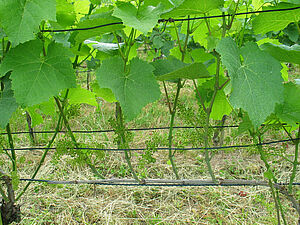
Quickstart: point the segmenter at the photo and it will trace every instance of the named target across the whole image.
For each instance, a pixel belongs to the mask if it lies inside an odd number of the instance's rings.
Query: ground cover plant
[[[191,223],[242,224],[264,223],[293,224],[299,220],[299,141],[300,136],[299,35],[300,5],[295,1],[190,1],[154,1],[150,0],[124,1],[71,0],[21,1],[8,0],[0,3],[1,58],[0,71],[1,86],[0,105],[1,191],[1,224],[9,224],[14,222],[43,224],[48,223],[118,223],[187,224]],[[212,188],[186,187],[131,187],[67,186],[44,180],[94,180],[110,182],[129,182],[129,177],[131,183],[140,186],[158,182],[166,184],[190,184],[205,179],[209,185],[234,184],[235,180],[268,187],[269,191],[259,188],[246,188],[237,192],[235,188],[223,187]],[[133,131],[129,128],[165,127],[159,130]],[[80,133],[75,130],[99,130],[110,129],[102,133]],[[79,198],[83,201],[96,202],[79,206],[74,201]],[[49,184],[32,184],[37,178]],[[28,130],[28,134],[17,134],[13,132]],[[94,210],[102,207],[101,213],[96,215]],[[35,210],[46,213],[38,215]],[[70,211],[64,211],[67,204]],[[39,135],[34,130],[43,131]]]

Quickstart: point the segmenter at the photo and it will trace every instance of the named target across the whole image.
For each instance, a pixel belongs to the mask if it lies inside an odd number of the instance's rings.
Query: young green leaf
[[[258,16],[254,18],[252,22],[253,28],[255,34],[264,34],[271,31],[278,31],[284,29],[289,23],[294,22],[298,22],[300,19],[300,9],[296,9],[296,10],[285,11],[281,11],[264,13],[259,14]],[[274,7],[270,7],[264,8],[264,10],[268,10],[286,8],[291,8],[299,6],[299,5],[290,4],[284,3],[282,3],[278,5],[280,6]]]
[[[80,21],[80,19],[86,15],[87,14],[88,14],[90,6],[90,1],[88,0],[75,0],[77,1],[73,1],[75,11],[77,20]]]
[[[176,58],[172,56],[171,56],[167,59],[162,59],[156,60],[153,62],[151,62],[151,65],[155,67],[154,73],[156,76],[160,76],[166,74],[172,73],[172,72],[177,70],[183,68],[189,64],[184,63]]]
[[[154,6],[160,4],[164,7],[164,11],[163,12],[165,13],[169,11],[171,11],[169,10],[175,7],[177,7],[185,1],[183,0],[144,0],[144,5],[147,6]]]
[[[74,9],[74,5],[70,3],[66,0],[56,0],[57,5],[56,6],[56,15],[57,23],[63,27],[67,27],[73,25],[76,19],[76,17]]]
[[[149,64],[137,58],[132,59],[124,72],[124,63],[121,57],[117,56],[117,57],[110,58],[103,61],[102,65],[96,70],[96,74],[100,87],[104,88],[108,88],[112,90],[116,98],[120,103],[124,113],[126,119],[130,120],[136,117],[144,106],[149,103],[157,100],[160,96],[160,91],[159,86],[156,81],[153,72],[154,68]]]
[[[76,87],[75,75],[69,56],[71,55],[69,51],[60,44],[52,43],[48,46],[48,52],[46,56],[42,56],[42,43],[37,40],[33,40],[19,45],[15,48],[11,49],[10,51],[4,59],[0,67],[0,74],[5,74],[10,71],[12,71],[11,77],[12,81],[12,89],[14,90],[14,94],[17,101],[21,106],[31,106],[46,101],[51,97],[57,95],[62,89]]]
[[[68,97],[70,105],[71,104],[81,104],[83,103],[88,104],[94,106],[98,106],[98,104],[96,100],[95,93],[92,92],[88,90],[84,89],[80,87],[76,87],[78,88],[73,88],[69,89],[69,93]]]
[[[102,98],[106,101],[111,103],[116,102],[117,102],[117,101],[112,91],[110,90],[112,89],[106,88],[100,88],[99,84],[95,82],[91,86],[93,91],[96,95],[98,97]]]
[[[189,79],[207,78],[211,76],[210,75],[207,70],[205,66],[201,63],[196,62],[191,64],[186,64],[182,62],[174,57],[170,57],[169,59],[161,59],[157,60],[152,63],[151,63],[155,68],[154,74],[157,76],[157,80],[163,81],[168,80],[172,80],[180,78]]]
[[[300,120],[300,86],[291,82],[289,83],[284,84],[284,101],[283,103],[276,106],[276,115],[285,122],[294,125],[297,121],[299,124]]]
[[[1,79],[4,85],[4,89],[2,93],[0,91],[0,128],[2,128],[4,129],[7,124],[8,124],[11,117],[18,107],[18,105],[14,97],[13,91],[11,88],[11,82],[8,76],[8,75]]]
[[[224,91],[225,86],[223,89],[218,91],[215,98],[210,117],[215,120],[221,120],[224,115],[228,115],[232,112],[232,108],[228,101],[227,97],[224,92]],[[205,106],[208,107],[211,103],[212,96],[214,88],[215,83],[215,79],[211,79],[201,84],[198,89],[199,92],[204,101]],[[221,76],[220,83],[223,83],[227,80]],[[196,92],[196,98],[199,100],[198,94]]]
[[[34,105],[36,106],[27,107],[26,110],[30,115],[31,119],[31,126],[34,127],[43,123],[44,121],[43,117],[42,116],[38,111],[38,105]]]
[[[49,20],[56,21],[56,0],[1,0],[0,2],[0,22],[2,25],[4,30],[12,44],[14,46],[18,45],[19,43],[23,43],[29,40],[33,40],[35,37],[34,33],[39,31],[39,26],[42,20]]]
[[[268,53],[278,60],[282,62],[286,62],[300,64],[300,45],[298,45],[296,44],[290,47],[285,45],[276,45],[269,43],[265,43],[260,46],[260,48],[264,51]]]
[[[283,98],[283,80],[281,76],[281,66],[279,62],[269,55],[261,51],[255,43],[249,42],[240,50],[231,38],[223,38],[218,44],[216,49],[221,55],[222,62],[228,70],[232,85],[232,91],[230,101],[234,108],[241,108],[248,112],[250,118],[254,126],[257,127],[274,111],[276,103],[282,102]],[[242,63],[239,55],[242,55],[244,60]]]
[[[117,2],[117,7],[114,11],[113,16],[115,16],[121,19],[122,19],[123,23],[128,26],[136,29],[144,33],[146,33],[152,29],[157,23],[161,13],[162,13],[163,8],[160,4],[156,7],[152,6],[141,6],[139,10],[133,5],[131,3],[127,2]]]
[[[208,0],[210,1],[204,0],[196,0],[198,1],[192,0],[185,0],[185,1],[176,8],[175,8],[169,12],[162,15],[163,18],[173,18],[181,16],[185,16],[195,14],[201,14],[206,13],[213,9],[216,9],[220,7],[224,4],[224,1],[222,0]]]

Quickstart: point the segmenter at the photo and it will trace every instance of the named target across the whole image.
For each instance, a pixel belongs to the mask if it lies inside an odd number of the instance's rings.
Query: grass
[[[19,224],[276,224],[276,210],[269,189],[265,187],[131,187],[88,185],[49,185],[41,183],[33,183],[20,201],[22,214],[22,220]],[[216,152],[212,162],[213,168],[218,178],[229,179],[253,179],[262,180],[265,169],[255,148],[246,149],[230,149]],[[83,163],[77,163],[71,155],[59,155],[53,151],[49,153],[43,166],[37,177],[42,179],[61,180],[78,180],[95,179],[89,168]],[[87,130],[110,129],[109,117],[114,116],[114,105],[99,100],[99,108],[92,107],[85,105],[70,108],[68,116],[73,130]],[[148,154],[140,152],[133,154],[132,163],[141,178],[174,178],[171,166],[168,162],[167,152],[148,150]],[[188,151],[186,152],[177,152],[175,158],[180,177],[187,179],[205,179],[209,177],[203,155],[200,151]],[[132,177],[122,153],[93,152],[91,158],[100,172],[107,178],[122,177]],[[145,107],[139,117],[127,124],[129,128],[168,126],[169,116],[165,97],[163,97],[156,102]],[[147,146],[167,146],[167,131],[144,131],[134,132],[129,146],[135,148]],[[281,151],[292,152],[291,146],[278,144],[265,147],[270,153],[269,158],[270,162],[275,162],[278,181],[287,181],[291,166],[274,153]],[[85,146],[96,147],[115,148],[114,133],[97,134],[75,134],[77,141]],[[24,178],[29,178],[41,156],[43,151],[17,152],[19,177]],[[201,138],[192,130],[184,130],[176,129],[175,134],[174,146],[201,146]],[[247,144],[252,139],[247,135],[236,136],[236,129],[224,129],[225,134],[224,145]],[[13,117],[11,126],[13,131],[19,130],[26,130],[25,116],[20,109]],[[287,200],[281,196],[287,219],[289,224],[296,224],[298,219],[295,211]],[[190,88],[184,88],[181,100],[187,106],[197,108],[193,92]],[[30,147],[30,140],[28,135],[15,135],[14,139],[16,147]],[[54,130],[56,118],[46,117],[44,123],[34,128],[37,130]],[[59,134],[54,146],[66,146],[70,139],[67,134]],[[272,131],[267,134],[266,139],[286,138],[282,132]],[[37,135],[38,145],[45,145],[52,135]],[[10,165],[7,158],[1,153],[0,158],[1,168],[8,169],[6,165]],[[178,116],[175,126],[188,125],[182,118]],[[300,188],[295,188],[298,200],[300,200]],[[235,123],[234,117],[230,117],[227,123],[231,124]],[[19,191],[25,184],[24,182],[19,184]],[[299,172],[295,180],[300,181]]]

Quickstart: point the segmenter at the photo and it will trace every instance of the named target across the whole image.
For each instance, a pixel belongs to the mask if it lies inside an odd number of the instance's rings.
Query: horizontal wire
[[[191,18],[175,19],[169,18],[171,19],[163,19],[159,20],[159,22],[163,22],[167,21],[172,22],[174,21],[175,22],[189,21],[194,20],[208,19],[213,18],[220,18],[232,16],[244,15],[260,13],[272,12],[285,11],[289,11],[293,10],[300,9],[300,7],[295,7],[291,8],[283,9],[265,10],[249,12],[245,12],[233,14],[227,14],[221,15],[209,16],[199,17]]]
[[[219,179],[219,181],[215,182],[208,180],[171,180],[155,179],[143,180],[139,183],[133,179],[114,179],[92,180],[84,180],[62,181],[53,180],[37,179],[20,179],[20,181],[35,182],[42,182],[50,184],[85,184],[104,185],[127,186],[149,186],[172,187],[181,186],[179,187],[188,186],[215,186],[213,187],[222,186],[269,186],[268,182],[264,181],[246,180],[229,180]],[[288,183],[274,183],[274,185],[279,186],[285,186],[290,184]],[[294,186],[299,186],[300,184],[296,182],[291,184]]]
[[[295,10],[300,8],[300,7],[295,7],[291,8],[281,9],[265,10],[249,12],[245,12],[233,14],[227,14],[211,16],[199,17],[192,18],[176,19],[168,18],[170,19],[160,19],[159,18],[158,23],[167,22],[165,21],[171,22],[188,21],[193,20],[197,20],[215,18],[219,18],[231,16],[245,15],[249,14],[264,13],[270,12],[287,11]],[[121,25],[124,23],[122,22],[113,22],[115,23],[110,23],[96,26],[83,28],[79,28],[61,29],[55,29],[41,30],[41,32],[63,32],[78,31],[82,31],[100,28],[103,27],[115,25]]]
[[[163,130],[171,128],[169,127],[153,127],[151,128],[130,128],[126,130],[131,131],[142,131],[159,130]],[[112,129],[109,129],[105,130],[93,130],[87,131],[79,130],[71,131],[74,133],[107,133],[116,131]],[[36,134],[44,134],[50,133],[48,134],[55,133],[55,131],[35,131],[31,132],[27,131],[20,131],[18,132],[13,132],[10,134],[27,134],[31,133]],[[204,128],[203,126],[199,126],[195,127],[191,126],[175,126],[177,127],[173,127],[173,129],[199,129]],[[236,128],[239,126],[237,125],[229,125],[227,126],[214,126],[210,127],[215,129],[218,128]],[[9,133],[5,132],[4,133],[0,133],[0,135],[6,135]],[[69,131],[59,131],[59,133],[66,133]]]
[[[268,145],[293,141],[300,140],[300,138],[295,138],[297,139],[289,139],[266,142],[265,142],[258,144],[237,145],[226,146],[206,147],[208,148],[202,147],[192,148],[173,148],[161,147],[155,148],[155,150],[160,151],[170,150],[179,151],[203,150],[218,150],[234,148],[246,148],[250,147]],[[122,152],[127,151],[144,151],[148,149],[146,148],[139,148],[121,149],[117,149],[113,148],[109,149],[105,148],[73,148],[72,149],[77,150],[81,150],[102,151]],[[16,151],[25,151],[46,150],[54,150],[57,148],[51,147],[53,148],[33,147],[29,147],[27,148],[21,148],[9,149],[3,148],[4,151],[9,151],[13,150]]]
[[[92,133],[105,133],[114,132],[116,131],[112,129],[108,129],[106,130],[75,130],[71,132],[76,133],[81,133],[85,134]],[[56,132],[57,131],[32,131],[34,132],[26,131],[19,131],[15,132],[11,132],[12,135],[23,134],[52,134]],[[170,127],[153,127],[151,128],[129,128],[125,130],[130,131],[144,131],[159,130],[163,130],[170,129]],[[175,129],[201,129],[206,128],[203,126],[199,126],[193,127],[195,126],[176,126],[172,128]],[[221,128],[237,128],[240,126],[238,125],[226,125],[220,126],[216,125],[218,126],[211,126],[210,128],[216,129]],[[66,133],[69,131],[58,131],[58,133]],[[2,132],[4,133],[0,133],[0,135],[5,135],[9,134],[6,132]],[[286,123],[285,123],[280,124],[284,126],[289,125]],[[263,126],[265,126],[265,124],[260,125]]]
[[[95,29],[108,26],[117,25],[121,25],[124,23],[122,22],[117,22],[113,23],[110,23],[96,26],[83,28],[76,28],[66,29],[50,30],[41,30],[41,32],[54,32],[52,33],[59,32],[63,32],[78,31],[83,31],[88,30]]]

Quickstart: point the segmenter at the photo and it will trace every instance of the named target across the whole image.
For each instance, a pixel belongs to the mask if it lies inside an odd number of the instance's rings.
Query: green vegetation
[[[194,1],[190,0],[174,1],[138,0],[134,1],[68,0],[25,1],[7,0],[0,3],[0,131],[6,134],[0,134],[0,164],[1,224],[9,224],[14,222],[43,224],[48,223],[117,224],[185,224],[197,223],[220,224],[236,224],[243,220],[248,224],[295,224],[300,216],[299,187],[292,185],[299,180],[300,105],[299,66],[300,5],[294,0],[276,1],[236,1],[230,0]],[[216,184],[224,179],[265,180],[269,187],[269,192],[261,188],[244,187],[240,190],[236,188],[184,187],[180,188],[154,187],[117,187],[32,184],[19,180],[27,177],[55,180],[77,180],[119,178],[134,178],[137,184],[142,184],[150,178],[171,179],[209,179]],[[168,130],[142,131],[131,131],[127,128],[168,127]],[[109,129],[114,132],[77,134],[76,130],[98,130]],[[288,138],[292,140],[265,147],[264,142]],[[248,148],[232,149],[217,149],[227,145],[252,145]],[[18,148],[39,147],[40,151],[19,151]],[[92,150],[88,148],[117,149],[125,154],[111,151]],[[144,151],[130,152],[128,148],[145,148]],[[34,130],[47,131],[51,129],[52,133],[35,134]],[[199,150],[187,151],[183,148],[204,147]],[[84,207],[75,201],[79,198],[86,202]],[[278,181],[287,183],[286,188],[277,185]],[[227,128],[223,125],[238,125],[238,128]],[[176,126],[189,126],[189,129],[176,129]],[[28,129],[28,134],[13,134]],[[167,151],[159,151],[159,147],[165,147]]]

